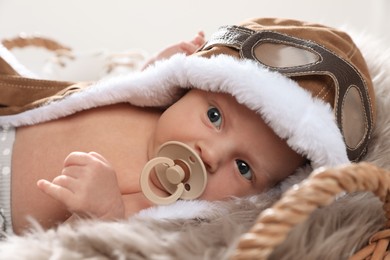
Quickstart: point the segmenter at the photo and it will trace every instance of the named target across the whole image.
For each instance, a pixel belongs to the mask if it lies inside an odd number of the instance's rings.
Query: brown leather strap
[[[5,59],[0,56],[0,115],[10,115],[15,114],[34,108],[51,101],[57,100],[86,87],[89,86],[89,83],[77,83],[61,81],[46,80],[29,78],[21,76]],[[49,50],[70,50],[70,49],[50,40],[37,37],[18,37],[11,40],[3,40],[2,43],[7,49],[16,48],[22,48],[26,46],[35,46],[45,48]],[[1,44],[0,48],[4,48]]]
[[[215,33],[214,33],[202,48],[202,50],[206,50],[211,48],[215,46],[222,45],[231,47],[236,49],[240,51],[242,46],[247,39],[256,32],[254,31],[243,27],[237,26],[223,26],[219,28],[219,30]]]
[[[16,70],[11,67],[4,59],[0,57],[0,115],[7,115],[16,114],[41,105],[49,101],[59,99],[74,92],[86,87],[88,83],[78,83],[58,81],[35,79],[23,77],[18,74]]]
[[[0,75],[19,75],[4,59],[0,56]],[[1,44],[0,47],[1,48],[2,48]]]
[[[0,75],[0,115],[8,115],[15,114],[34,108],[50,101],[58,100],[70,94],[78,91],[88,86],[90,83],[77,83],[57,81],[34,79],[11,75]]]

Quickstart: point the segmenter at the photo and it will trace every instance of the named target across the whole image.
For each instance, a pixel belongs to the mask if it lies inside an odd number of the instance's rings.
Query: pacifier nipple
[[[141,174],[140,183],[142,191],[147,198],[154,203],[159,204],[169,204],[174,202],[179,199],[194,199],[200,196],[203,192],[206,186],[207,180],[207,176],[205,167],[199,155],[188,146],[182,143],[173,141],[164,144],[160,147],[156,158],[151,159],[145,166]],[[167,197],[163,197],[159,196],[153,192],[149,184],[150,176],[154,168],[157,176],[157,177],[164,189],[171,195]]]

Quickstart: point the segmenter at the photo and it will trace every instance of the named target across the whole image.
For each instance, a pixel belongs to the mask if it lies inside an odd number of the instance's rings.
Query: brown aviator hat
[[[245,58],[254,60],[270,70],[278,72],[298,83],[298,85],[309,92],[313,98],[320,99],[329,104],[333,109],[337,124],[342,134],[346,146],[349,159],[353,161],[359,160],[366,150],[371,134],[375,118],[373,86],[365,61],[357,47],[347,34],[339,30],[321,25],[292,20],[267,18],[246,20],[237,26],[225,26],[220,28],[197,54],[204,57],[209,57],[220,54],[230,55],[239,58]]]

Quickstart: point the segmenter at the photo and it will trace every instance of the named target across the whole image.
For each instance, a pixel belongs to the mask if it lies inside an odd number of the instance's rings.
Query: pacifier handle
[[[141,174],[140,183],[142,191],[149,200],[156,204],[164,205],[172,203],[180,199],[194,199],[200,196],[203,192],[206,186],[207,180],[207,175],[204,164],[198,154],[188,146],[182,143],[174,141],[166,142],[160,147],[156,158],[151,159],[145,166]],[[166,197],[162,197],[154,193],[149,184],[150,175],[152,172],[154,168],[157,176],[157,177],[164,189],[172,195]]]
[[[149,181],[150,175],[154,167],[158,165],[163,164],[167,165],[169,170],[176,165],[173,160],[169,158],[165,157],[157,157],[149,161],[145,166],[142,172],[140,180],[141,188],[145,196],[151,201],[157,204],[166,205],[174,202],[179,199],[182,194],[184,189],[184,185],[185,184],[181,183],[182,178],[177,184],[177,188],[174,193],[167,197],[161,197],[155,194],[152,190],[149,185]],[[180,175],[180,173],[177,174]]]

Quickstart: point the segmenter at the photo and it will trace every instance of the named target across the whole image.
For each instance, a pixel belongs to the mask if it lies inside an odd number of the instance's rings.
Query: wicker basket
[[[386,218],[390,220],[390,204],[388,203],[390,198],[389,188],[390,184],[390,172],[379,168],[371,164],[363,162],[342,167],[327,169],[321,169],[316,171],[307,179],[298,185],[296,185],[286,192],[283,196],[273,207],[262,212],[253,227],[245,234],[241,238],[232,258],[236,260],[243,259],[266,259],[272,252],[275,247],[282,243],[291,229],[296,225],[306,220],[315,209],[331,204],[334,200],[336,196],[343,192],[372,191],[384,204],[384,209],[386,213]],[[367,246],[355,254],[351,259],[355,260],[360,259],[385,259],[389,257],[387,249],[390,237],[390,221],[387,221],[383,230],[378,232],[372,236]]]
[[[100,49],[83,52],[77,52],[53,39],[46,37],[35,35],[28,35],[22,34],[12,38],[2,40],[2,45],[10,50],[22,49],[28,47],[34,47],[44,49],[51,53],[45,64],[53,74],[44,75],[50,79],[57,80],[86,81],[97,80],[105,76],[114,76],[121,73],[130,73],[140,69],[144,63],[148,55],[145,51],[137,50],[132,50],[121,52],[111,52],[108,50]],[[81,71],[86,78],[71,74]],[[87,70],[80,68],[89,68]]]
[[[387,220],[383,229],[372,236],[367,246],[350,258],[351,260],[366,259],[390,259],[390,255],[387,249],[390,239],[390,195],[389,191],[390,183],[390,172],[368,163],[363,162],[342,167],[327,169],[320,169],[312,173],[310,177],[298,185],[294,186],[284,194],[282,198],[271,207],[260,214],[256,222],[251,229],[240,238],[238,245],[232,257],[233,260],[250,259],[266,259],[271,254],[275,247],[283,242],[292,228],[298,224],[306,220],[315,209],[331,204],[334,200],[336,196],[343,192],[371,191],[383,202]],[[29,46],[39,47],[52,51],[58,55],[69,55],[71,49],[51,39],[38,36],[19,36],[12,39],[3,40],[2,43],[7,49],[22,48]]]
[[[3,46],[10,50],[18,48],[33,47],[38,47],[46,49],[55,52],[70,52],[71,48],[68,47],[63,45],[52,39],[35,35],[26,35],[22,34],[10,39],[6,39],[2,40],[2,42]]]

